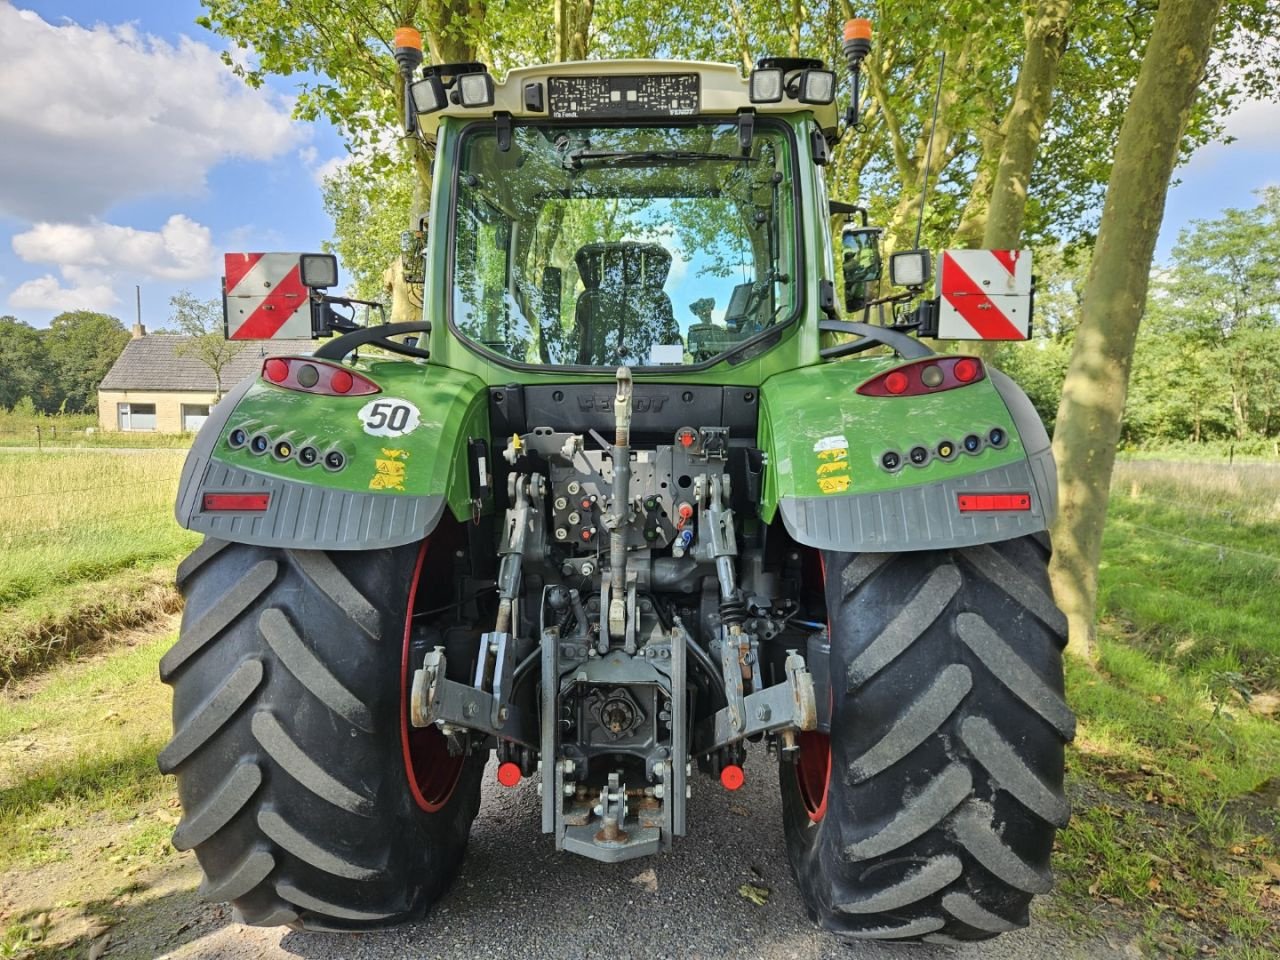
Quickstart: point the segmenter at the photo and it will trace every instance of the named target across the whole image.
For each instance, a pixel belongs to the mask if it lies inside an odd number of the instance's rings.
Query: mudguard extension
[[[1026,395],[1008,377],[988,367],[985,379],[967,386],[921,397],[872,397],[856,394],[858,385],[896,362],[885,358],[862,358],[794,370],[767,380],[761,392],[761,445],[769,457],[760,514],[768,522],[778,515],[796,542],[822,549],[855,552],[888,552],[956,548],[1010,539],[1048,529],[1058,504],[1056,474],[1048,435]],[[1015,511],[960,511],[961,496],[969,494],[1030,494],[1029,509]],[[923,465],[912,464],[909,451],[922,446],[929,454]],[[897,453],[902,465],[892,471],[883,466],[885,453]],[[965,437],[981,438],[978,451],[964,451]],[[957,452],[945,458],[938,454],[950,443]],[[991,443],[993,429],[1002,442]]]
[[[362,363],[357,369],[381,387],[381,393],[353,397],[322,396],[287,390],[253,377],[238,385],[216,406],[195,440],[182,474],[175,510],[179,525],[220,539],[298,549],[362,550],[396,546],[419,540],[432,531],[448,507],[460,520],[471,513],[467,455],[467,439],[487,436],[486,392],[480,380],[448,369],[401,361]],[[329,470],[320,462],[304,467],[295,456],[277,459],[270,450],[257,455],[246,446],[233,446],[229,438],[236,428],[299,448],[309,444],[321,452],[340,450],[345,462],[341,470]],[[268,493],[269,499],[265,512],[205,510],[206,493]],[[387,424],[382,416],[370,416],[370,405],[379,402],[407,407],[410,413]]]

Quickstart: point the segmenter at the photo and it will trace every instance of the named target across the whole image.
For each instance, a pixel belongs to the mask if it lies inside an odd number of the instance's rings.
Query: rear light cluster
[[[858,387],[857,393],[864,396],[893,397],[926,395],[965,386],[984,379],[985,373],[981,359],[970,357],[932,357],[899,366],[875,376]]]
[[[259,432],[251,434],[244,427],[236,427],[228,434],[227,443],[233,449],[247,448],[251,453],[260,456],[270,453],[278,462],[296,461],[301,467],[308,467],[320,463],[328,470],[335,472],[344,468],[347,462],[347,456],[340,450],[332,449],[322,453],[318,447],[309,442],[297,446],[288,437],[273,441],[267,434]]]
[[[263,365],[262,375],[269,383],[289,389],[329,396],[362,396],[381,392],[380,388],[364,376],[339,366],[306,358],[284,357],[267,358]]]
[[[913,446],[903,453],[896,450],[885,451],[880,458],[880,466],[888,472],[897,472],[907,463],[920,468],[936,459],[948,462],[954,460],[962,453],[975,456],[988,447],[999,449],[1008,445],[1008,435],[1005,429],[994,426],[983,435],[976,433],[967,434],[959,443],[949,439],[939,441],[931,447],[920,445]]]

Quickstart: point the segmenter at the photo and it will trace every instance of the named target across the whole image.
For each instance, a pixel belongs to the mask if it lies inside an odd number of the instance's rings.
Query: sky
[[[84,308],[112,313],[129,325],[135,318],[135,288],[141,288],[142,321],[151,329],[166,325],[169,298],[185,288],[201,299],[217,298],[224,251],[314,251],[333,233],[323,208],[320,181],[345,153],[338,133],[326,123],[303,123],[290,118],[294,78],[271,78],[262,89],[251,90],[220,61],[226,41],[194,24],[201,7],[195,0],[0,0],[0,311],[42,328],[61,311]],[[1280,104],[1248,103],[1227,122],[1235,143],[1206,145],[1181,169],[1169,199],[1156,258],[1166,258],[1180,229],[1194,219],[1212,218],[1228,207],[1252,207],[1256,189],[1280,183]]]

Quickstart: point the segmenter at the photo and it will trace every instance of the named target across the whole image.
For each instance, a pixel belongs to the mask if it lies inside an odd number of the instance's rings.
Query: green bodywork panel
[[[471,515],[466,448],[468,439],[488,437],[487,392],[484,382],[472,375],[436,365],[400,360],[363,360],[351,367],[381,387],[381,393],[354,397],[323,396],[282,388],[259,379],[234,409],[218,439],[213,458],[239,468],[296,482],[316,484],[350,492],[395,495],[444,495],[452,512],[460,519]],[[269,435],[275,441],[287,438],[296,448],[309,443],[322,452],[338,448],[348,459],[344,469],[332,473],[319,464],[302,468],[294,458],[280,463],[269,453],[257,456],[246,447],[234,449],[227,438],[236,427]],[[411,402],[421,412],[419,425],[401,437],[380,437],[367,434],[358,412],[372,401],[402,399]]]
[[[973,474],[1021,460],[1026,456],[1008,410],[989,378],[955,389],[918,397],[859,396],[855,389],[869,378],[903,362],[895,357],[848,359],[789,371],[768,379],[761,389],[760,447],[768,457],[760,516],[771,522],[782,498],[852,495],[936,483]],[[908,463],[907,452],[917,445],[935,452],[940,441],[949,440],[958,447],[966,434],[986,435],[993,426],[1003,428],[1009,439],[1000,450],[986,445],[976,456],[960,452],[949,462],[934,456],[921,468]],[[890,450],[900,453],[904,465],[893,473],[880,466],[883,454]]]

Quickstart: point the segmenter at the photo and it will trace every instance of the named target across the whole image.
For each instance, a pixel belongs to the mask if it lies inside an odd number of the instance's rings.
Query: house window
[[[201,405],[183,404],[181,408],[182,431],[187,432],[194,432],[199,430],[209,416],[210,408],[208,404]]]
[[[154,431],[156,427],[156,408],[155,404],[123,403],[118,403],[118,426],[121,431]]]

